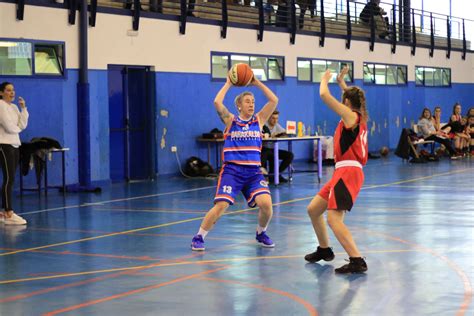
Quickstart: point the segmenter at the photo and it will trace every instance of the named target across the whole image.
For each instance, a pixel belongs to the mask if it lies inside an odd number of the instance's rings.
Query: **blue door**
[[[154,72],[148,67],[113,65],[108,67],[109,100],[110,151],[110,177],[113,182],[124,181],[141,180],[153,178],[155,166],[154,110]]]

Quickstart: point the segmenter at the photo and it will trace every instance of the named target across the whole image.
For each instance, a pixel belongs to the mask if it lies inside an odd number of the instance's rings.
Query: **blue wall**
[[[214,127],[224,129],[212,105],[213,98],[223,83],[211,81],[209,75],[196,74],[157,73],[157,109],[168,111],[168,117],[158,117],[158,171],[161,175],[177,172],[176,158],[170,151],[171,146],[177,145],[180,159],[184,162],[185,158],[195,155],[207,159],[207,147],[196,142],[195,138],[204,132],[210,131]],[[412,81],[407,86],[392,86],[364,85],[360,79],[353,83],[365,89],[370,119],[369,124],[369,151],[378,151],[383,145],[393,149],[397,145],[402,128],[411,127],[412,123],[417,121],[423,107],[428,105],[432,110],[436,104],[442,106],[443,120],[447,121],[452,110],[452,105],[459,100],[464,106],[463,113],[470,107],[472,84],[455,84],[450,88],[430,88],[416,87]],[[287,78],[284,83],[267,83],[279,98],[280,121],[283,123],[287,120],[301,121],[313,131],[317,128],[323,135],[332,135],[338,122],[339,118],[322,103],[319,97],[319,85],[300,83],[293,77]],[[308,143],[295,143],[294,150],[296,159],[310,159],[312,146]],[[231,88],[224,102],[231,111],[236,112],[233,103],[234,96],[245,90],[242,88]],[[254,88],[247,88],[256,94],[257,110],[266,102],[262,93]],[[330,84],[332,94],[339,97],[341,93],[338,85]],[[160,142],[166,127],[166,145],[162,150]],[[214,152],[211,151],[211,162],[215,165]]]
[[[170,146],[177,146],[182,164],[189,156],[197,156],[207,160],[207,145],[196,143],[196,137],[216,127],[222,130],[223,126],[214,110],[213,99],[223,83],[211,81],[209,74],[171,73],[157,72],[156,77],[156,93],[157,115],[156,119],[157,163],[158,175],[173,174],[179,172],[176,158],[170,150]],[[412,121],[416,122],[424,105],[433,108],[436,104],[442,107],[443,121],[447,121],[452,110],[453,104],[458,101],[463,105],[463,114],[472,104],[472,91],[474,84],[454,84],[449,88],[430,88],[416,87],[412,81],[406,86],[395,87],[385,86],[363,85],[359,79],[354,82],[366,91],[369,114],[369,150],[374,151],[385,145],[395,149],[402,128],[411,126]],[[65,146],[72,149],[67,154],[67,184],[73,184],[78,182],[77,157],[77,111],[76,96],[77,70],[68,70],[66,79],[43,79],[2,77],[1,81],[10,81],[14,83],[17,95],[25,98],[30,114],[29,126],[21,135],[22,140],[27,141],[33,137],[46,136],[56,138]],[[319,96],[319,89],[317,85],[297,82],[295,77],[287,77],[284,83],[271,82],[267,85],[276,93],[280,100],[279,106],[281,123],[287,120],[301,121],[313,131],[317,128],[322,134],[332,135],[339,118],[321,103]],[[96,182],[109,182],[109,128],[107,70],[91,70],[89,74],[91,102],[91,160],[92,180]],[[308,143],[295,143],[294,150],[296,159],[307,159],[311,157],[312,146]],[[50,184],[60,184],[60,159],[54,159],[50,165]],[[233,103],[234,98],[244,88],[231,88],[225,102],[231,112],[236,112]],[[257,109],[261,108],[265,101],[263,94],[256,88],[250,87],[245,88],[255,93]],[[330,89],[335,96],[339,97],[341,93],[337,85],[330,85]],[[211,151],[211,163],[215,165],[214,152]],[[33,177],[29,176],[26,183],[33,183]],[[162,110],[167,111],[167,116],[159,115]]]
[[[30,116],[27,129],[20,134],[21,140],[27,142],[36,137],[50,137],[58,140],[62,145],[72,149],[66,154],[67,170],[67,183],[74,183],[78,182],[77,165],[77,118],[76,92],[77,72],[73,71],[68,71],[67,79],[49,79],[13,77],[1,77],[0,82],[8,81],[13,83],[16,91],[16,97],[20,96],[25,99]],[[48,168],[50,184],[56,185],[60,183],[60,174],[61,166],[59,156],[55,155],[54,159],[48,164]],[[31,187],[34,182],[35,184],[34,172],[31,172],[25,179],[25,186]],[[19,180],[15,183],[18,187]]]

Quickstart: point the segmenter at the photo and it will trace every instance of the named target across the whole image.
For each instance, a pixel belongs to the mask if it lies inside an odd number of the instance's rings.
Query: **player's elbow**
[[[330,95],[328,91],[323,90],[321,91],[320,89],[320,97],[323,101],[327,101],[328,100]]]
[[[277,106],[279,102],[278,96],[277,98],[276,96],[272,98],[271,101],[275,106]]]

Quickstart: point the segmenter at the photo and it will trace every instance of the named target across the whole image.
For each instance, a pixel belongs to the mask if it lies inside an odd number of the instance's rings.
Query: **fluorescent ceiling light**
[[[16,42],[1,42],[0,40],[0,47],[14,47],[18,46],[18,43]]]
[[[233,60],[242,61],[246,61],[248,62],[249,60],[249,56],[233,55],[231,55],[231,59]]]

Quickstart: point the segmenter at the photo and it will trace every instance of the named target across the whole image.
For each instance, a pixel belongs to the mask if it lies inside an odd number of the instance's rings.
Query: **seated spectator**
[[[379,5],[381,0],[370,0],[365,6],[360,14],[359,18],[363,24],[370,25],[371,21],[371,17],[373,16],[376,31],[377,35],[381,38],[385,38],[388,34],[388,19],[383,16],[387,14]]]
[[[467,112],[466,117],[467,119],[472,116],[474,116],[474,107],[471,107]]]
[[[279,115],[279,111],[274,111],[268,121],[263,128],[264,138],[273,137],[279,137],[286,136],[286,130],[278,123]],[[274,143],[268,142],[263,142],[263,145],[261,153],[261,160],[262,168],[266,166],[268,161],[270,164],[270,170],[269,181],[274,183]],[[289,166],[293,160],[294,156],[291,152],[284,150],[280,149],[278,152],[280,161],[281,159],[282,161],[279,167],[279,174],[280,172],[279,180],[282,184],[289,181],[281,175]]]
[[[471,156],[474,156],[474,113],[468,117],[468,119],[466,127],[466,133],[470,136],[469,147],[469,151]]]
[[[276,17],[275,26],[280,27],[288,27],[288,24],[290,20],[289,16],[290,10],[289,5],[287,0],[278,0],[278,5],[276,13]]]
[[[428,108],[424,108],[422,114],[419,119],[418,126],[423,136],[424,140],[432,140],[438,143],[443,144],[450,155],[451,159],[455,159],[459,158],[452,146],[450,141],[447,136],[443,131],[436,131],[432,121],[432,117],[431,112]]]
[[[465,147],[466,147],[467,143],[466,137],[464,135],[465,126],[466,122],[463,119],[461,114],[462,110],[460,103],[455,103],[453,107],[453,111],[449,121],[448,125],[451,129],[450,132],[450,136],[454,142],[454,146],[458,154],[462,154]]]
[[[432,120],[434,128],[435,126],[436,131],[441,131],[441,108],[438,106],[437,105],[434,109]]]

